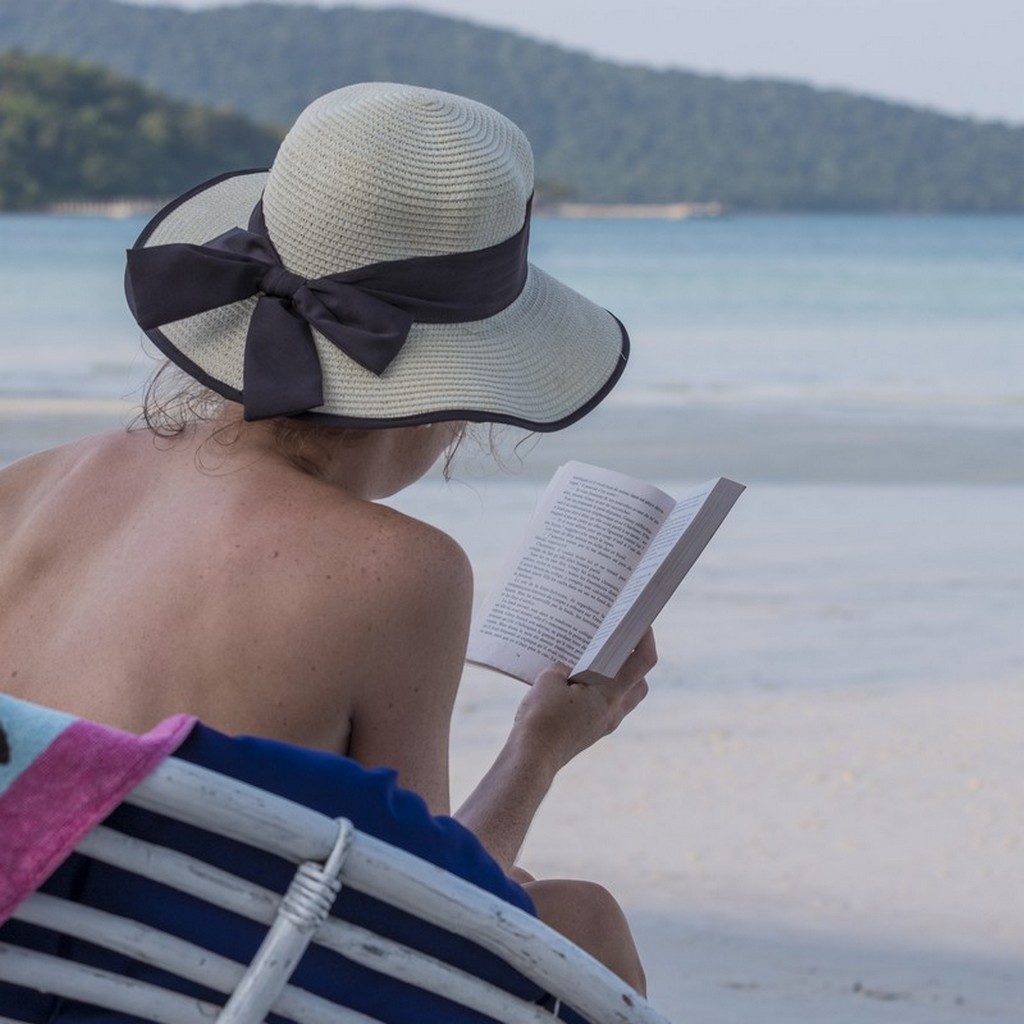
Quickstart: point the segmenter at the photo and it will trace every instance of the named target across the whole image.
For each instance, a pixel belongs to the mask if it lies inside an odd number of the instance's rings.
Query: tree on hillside
[[[0,56],[0,209],[26,209],[70,199],[94,200],[126,196],[167,197],[228,168],[266,165],[272,158],[280,137],[276,131],[252,124],[241,116],[166,99],[104,69],[57,58],[11,53]]]

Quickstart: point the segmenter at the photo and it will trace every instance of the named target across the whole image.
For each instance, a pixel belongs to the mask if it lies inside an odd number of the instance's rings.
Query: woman
[[[401,785],[421,793],[434,813],[448,814],[448,727],[465,655],[472,594],[471,566],[455,540],[423,523],[375,503],[415,481],[459,441],[470,419],[554,431],[596,406],[621,374],[629,341],[618,319],[527,263],[533,165],[522,131],[496,111],[460,96],[392,83],[364,83],[329,94],[306,108],[282,144],[271,170],[230,174],[204,184],[160,211],[128,254],[127,291],[132,313],[184,382],[169,400],[148,391],[145,428],[99,435],[27,458],[0,473],[0,667],[5,691],[139,733],[183,709],[223,732],[261,735],[396,768]],[[532,880],[513,865],[533,816],[559,769],[619,723],[643,698],[656,651],[649,633],[613,682],[572,686],[561,671],[544,672],[529,690],[494,766],[457,813],[505,870],[524,882],[541,916],[643,991],[644,977],[625,919],[604,889],[581,881]]]

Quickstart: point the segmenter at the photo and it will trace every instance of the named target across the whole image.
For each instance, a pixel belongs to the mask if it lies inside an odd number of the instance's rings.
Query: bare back
[[[188,710],[224,732],[263,735],[397,766],[412,787],[429,791],[435,805],[443,805],[447,779],[447,725],[464,651],[471,587],[458,545],[431,527],[317,481],[294,468],[254,461],[225,473],[200,473],[191,450],[161,446],[145,431],[102,435],[30,457],[0,472],[0,687],[11,694],[141,732],[169,714]],[[443,622],[433,621],[427,608],[448,592]]]

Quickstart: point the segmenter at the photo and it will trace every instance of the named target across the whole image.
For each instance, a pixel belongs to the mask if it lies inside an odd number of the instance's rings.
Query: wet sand
[[[1024,483],[1024,424],[931,421],[912,415],[821,414],[775,406],[753,409],[697,404],[672,408],[609,401],[579,423],[557,433],[527,435],[513,428],[497,428],[498,445],[508,469],[501,470],[479,452],[489,437],[489,427],[477,425],[458,462],[458,472],[468,479],[501,478],[547,479],[559,464],[573,458],[603,465],[645,478],[701,479],[722,475],[745,481],[905,484],[934,483],[985,484]],[[0,466],[30,451],[124,424],[136,408],[130,404],[112,401],[0,400]]]

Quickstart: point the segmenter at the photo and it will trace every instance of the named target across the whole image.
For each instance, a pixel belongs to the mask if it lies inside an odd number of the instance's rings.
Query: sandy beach
[[[768,484],[751,488],[657,624],[661,660],[647,701],[618,733],[574,762],[558,780],[531,833],[521,862],[534,874],[594,878],[622,897],[648,963],[652,997],[676,1020],[731,1024],[751,1022],[1018,1022],[1024,1002],[1024,647],[1019,640],[1024,489],[938,486],[907,488]],[[436,486],[403,496],[401,504],[448,526],[474,556],[480,598],[497,568],[491,536],[521,526],[536,484],[485,492],[483,512],[465,496]],[[515,681],[471,667],[458,704],[453,743],[455,794],[466,794],[500,745],[520,694]]]
[[[802,419],[789,413],[690,410],[677,421],[686,445],[671,445],[657,423],[645,433],[636,411],[611,404],[575,429],[525,443],[521,464],[501,445],[512,473],[499,471],[470,444],[448,485],[435,474],[388,502],[453,533],[473,559],[480,602],[554,466],[570,456],[588,459],[648,478],[671,492],[720,468],[752,485],[657,624],[660,658],[649,699],[617,734],[580,758],[560,776],[529,837],[521,863],[538,876],[586,877],[604,883],[625,905],[647,963],[652,998],[673,1020],[713,1024],[825,1022],[832,1024],[1018,1022],[1024,1002],[1024,649],[1018,632],[1024,581],[1024,473],[1015,432]],[[454,798],[459,801],[483,773],[505,735],[521,691],[517,682],[468,666],[456,711],[452,745]],[[8,402],[0,407],[0,461],[123,421],[128,407],[117,404]],[[915,448],[924,454],[910,480],[896,478]],[[653,442],[645,448],[626,443],[628,423]],[[729,437],[747,441],[730,461]]]
[[[652,676],[653,694],[621,732],[565,770],[535,824],[522,863],[539,875],[594,878],[621,896],[648,967],[651,996],[674,1020],[726,1024],[818,1021],[838,1024],[1017,1021],[1024,1005],[1024,824],[1021,819],[1020,723],[1024,718],[1024,691],[1010,680],[976,682],[966,691],[955,683],[812,693],[729,692],[674,690]],[[517,696],[511,683],[472,672],[460,702],[453,747],[456,791],[467,791],[499,743]]]

